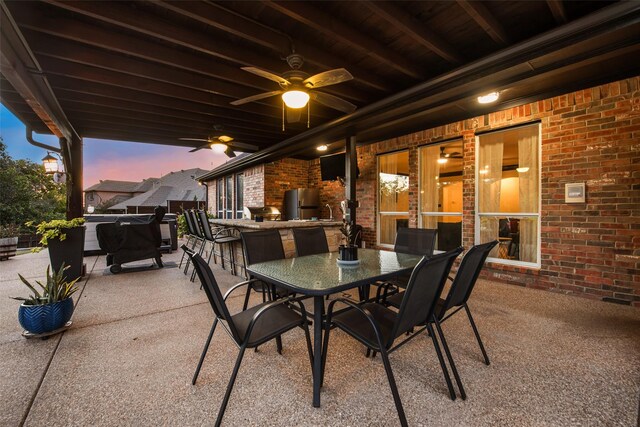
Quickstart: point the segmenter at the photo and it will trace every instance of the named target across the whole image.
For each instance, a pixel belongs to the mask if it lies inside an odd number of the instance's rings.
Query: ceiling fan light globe
[[[444,164],[448,162],[448,159],[445,157],[441,157],[436,161],[440,164]]]
[[[301,108],[307,105],[309,98],[309,94],[303,91],[297,90],[292,90],[286,92],[282,94],[283,101],[287,107],[292,108]]]
[[[226,150],[227,149],[227,145],[222,143],[215,143],[211,144],[211,150],[215,152],[216,153],[224,153]]]

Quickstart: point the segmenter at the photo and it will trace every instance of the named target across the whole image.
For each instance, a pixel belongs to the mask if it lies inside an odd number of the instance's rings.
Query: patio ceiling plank
[[[495,18],[485,6],[479,1],[458,0],[458,3],[473,20],[497,43],[501,45],[507,45],[509,42],[509,38],[504,28]]]
[[[457,64],[463,62],[463,58],[457,53],[453,47],[436,34],[432,32],[422,23],[418,21],[412,16],[396,5],[389,3],[368,0],[363,2],[368,8],[376,14],[384,19],[409,36],[417,43],[432,51],[444,59],[452,63]]]
[[[398,72],[417,80],[421,80],[426,77],[425,71],[402,55],[386,46],[381,42],[356,30],[349,25],[341,21],[335,16],[330,15],[306,2],[281,2],[265,1],[266,5],[288,17],[297,21],[333,39],[337,39],[341,42],[377,59]]]

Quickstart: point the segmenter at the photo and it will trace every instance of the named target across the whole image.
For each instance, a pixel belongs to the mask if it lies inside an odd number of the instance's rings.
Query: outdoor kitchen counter
[[[209,221],[212,225],[221,226],[230,226],[237,227],[241,229],[251,229],[255,230],[272,229],[286,229],[306,227],[315,227],[319,226],[326,227],[339,227],[342,225],[341,221],[309,220],[274,221],[266,220],[262,222],[257,222],[253,220],[243,219],[209,219]]]
[[[337,251],[342,238],[340,230],[342,223],[341,221],[309,221],[305,220],[279,221],[271,221],[255,222],[254,220],[242,219],[208,219],[213,227],[218,226],[235,227],[241,231],[253,231],[275,229],[279,231],[282,240],[286,258],[295,257],[295,244],[292,229],[304,227],[324,227],[328,245],[331,252]],[[243,258],[242,249],[240,244],[234,244],[235,258],[241,266]],[[244,275],[244,269],[238,268],[237,275]],[[229,262],[225,262],[225,269],[230,270]],[[225,251],[225,258],[229,257]]]

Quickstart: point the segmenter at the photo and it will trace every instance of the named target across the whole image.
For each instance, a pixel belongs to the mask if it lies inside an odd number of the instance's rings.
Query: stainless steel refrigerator
[[[304,219],[310,219],[314,217],[319,217],[320,208],[319,191],[318,189],[297,188],[299,189],[286,190],[284,203],[285,209],[285,220]]]

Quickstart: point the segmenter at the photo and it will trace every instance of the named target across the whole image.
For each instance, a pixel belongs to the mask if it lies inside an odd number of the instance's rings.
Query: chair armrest
[[[362,314],[362,315],[366,317],[373,329],[380,349],[384,348],[383,347],[381,334],[377,323],[375,319],[369,310],[360,306],[359,304],[352,300],[347,298],[338,298],[330,303],[327,313],[327,325],[331,325],[331,319],[333,312],[334,306],[336,302],[341,302]]]
[[[231,287],[225,294],[223,298],[224,302],[229,296],[229,295],[237,289],[243,286],[248,285],[254,282],[259,281],[259,279],[249,279],[251,280],[244,281],[237,284]]]
[[[259,309],[253,316],[250,322],[246,333],[245,340],[248,340],[256,323],[261,316],[267,311],[285,303],[289,303],[294,301],[294,296],[289,298],[281,299],[273,301],[268,303],[264,306]]]

